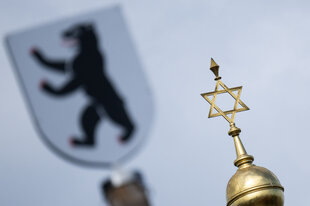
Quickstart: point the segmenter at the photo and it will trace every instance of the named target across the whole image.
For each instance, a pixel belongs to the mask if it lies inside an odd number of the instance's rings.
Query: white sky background
[[[147,1],[137,0],[124,1],[30,0],[25,1],[11,0],[0,0],[0,38],[4,39],[6,34],[21,29],[114,4],[118,2],[122,5],[127,22],[145,68],[155,98],[156,116],[150,139],[141,153],[125,166],[130,169],[136,168],[141,169],[146,177],[154,206],[183,206],[226,205],[225,194],[227,182],[237,169],[232,165],[235,155],[232,138],[227,135],[230,126],[221,118],[207,119],[209,104],[200,97],[200,93],[213,90],[215,85],[213,74],[208,70],[211,56],[221,65],[220,74],[228,87],[243,86],[241,98],[252,110],[237,114],[236,123],[242,130],[241,137],[249,153],[256,157],[255,164],[266,167],[276,174],[285,188],[286,205],[310,205],[307,201],[310,167],[307,162],[310,155],[310,146],[308,121],[310,113],[308,100],[310,71],[308,61],[310,54],[310,1],[248,1],[166,0]],[[99,190],[99,184],[108,174],[107,170],[82,168],[62,160],[48,149],[39,138],[32,123],[3,43],[0,49],[0,133],[1,137],[0,152],[0,205],[28,206],[67,206],[104,205]]]

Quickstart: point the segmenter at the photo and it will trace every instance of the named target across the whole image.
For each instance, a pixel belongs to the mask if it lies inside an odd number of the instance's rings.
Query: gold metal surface
[[[234,162],[234,164],[238,169],[229,182],[227,186],[226,192],[227,206],[284,206],[284,194],[283,196],[284,189],[275,175],[270,171],[262,167],[256,166],[252,163],[254,160],[254,156],[248,155],[239,137],[242,130],[236,127],[234,122],[236,113],[239,112],[249,110],[249,109],[240,99],[241,91],[242,87],[229,88],[220,80],[219,71],[219,66],[211,57],[211,64],[210,69],[215,75],[216,84],[215,91],[201,94],[203,98],[209,102],[211,106],[209,113],[209,118],[218,116],[222,116],[229,122],[230,126],[229,135],[233,137],[234,141],[237,158]],[[235,99],[234,110],[222,111],[215,103],[217,94],[221,94],[224,93],[228,93]],[[237,109],[238,103],[242,108]],[[233,91],[238,91],[236,96]],[[218,113],[213,113],[214,108]],[[220,85],[224,89],[219,90]],[[213,95],[212,99],[208,98]],[[227,116],[231,113],[231,117]]]
[[[229,181],[227,186],[226,193],[227,206],[282,206],[284,202],[284,198],[283,193],[284,190],[276,176],[270,171],[265,168],[257,166],[251,164],[247,166],[240,168],[236,172]]]

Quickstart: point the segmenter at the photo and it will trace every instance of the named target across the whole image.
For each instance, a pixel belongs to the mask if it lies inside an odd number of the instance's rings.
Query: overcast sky
[[[3,41],[6,35],[14,31],[100,8],[120,4],[123,8],[124,14],[151,87],[154,97],[156,113],[149,140],[139,154],[124,166],[129,169],[140,169],[144,174],[149,187],[151,199],[154,206],[185,206],[226,205],[225,194],[227,182],[237,169],[233,165],[235,154],[232,139],[226,134],[230,127],[223,118],[208,119],[209,104],[199,95],[203,92],[212,91],[215,85],[213,74],[209,71],[210,57],[214,58],[220,66],[220,74],[228,87],[243,86],[241,99],[250,107],[250,111],[237,114],[236,123],[242,130],[241,137],[249,154],[254,155],[256,164],[268,168],[276,174],[285,188],[285,205],[309,205],[309,200],[303,196],[309,195],[309,181],[310,166],[307,162],[310,155],[309,124],[310,111],[308,91],[309,89],[310,1],[304,1],[188,0],[159,0],[153,1],[131,0],[124,1],[30,0],[25,1],[11,0],[0,0],[0,37]],[[109,174],[108,170],[80,167],[62,160],[52,152],[43,144],[35,130],[12,67],[4,43],[0,49],[0,130],[1,134],[0,155],[0,205],[29,206],[67,206],[104,205],[99,189],[99,184]]]

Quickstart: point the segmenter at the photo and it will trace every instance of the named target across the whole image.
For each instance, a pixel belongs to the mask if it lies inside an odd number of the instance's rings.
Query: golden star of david
[[[244,104],[240,99],[241,92],[242,88],[242,86],[232,88],[228,88],[220,79],[222,78],[218,76],[218,71],[219,67],[212,58],[211,61],[211,69],[215,75],[216,76],[215,80],[217,81],[215,89],[215,91],[206,93],[202,93],[201,96],[209,102],[211,106],[210,109],[208,118],[209,117],[210,118],[219,116],[223,116],[229,123],[234,123],[235,115],[238,112],[249,110],[249,107]],[[235,100],[234,108],[231,110],[226,111],[222,111],[215,103],[217,94],[222,94],[224,93],[229,93]],[[214,108],[217,112],[218,113],[213,113]],[[237,91],[237,95],[232,92]],[[212,100],[211,98],[210,100],[209,96],[213,96]],[[218,88],[222,87],[223,89],[221,90]],[[241,108],[237,108],[240,104]],[[231,117],[227,116],[231,113]]]

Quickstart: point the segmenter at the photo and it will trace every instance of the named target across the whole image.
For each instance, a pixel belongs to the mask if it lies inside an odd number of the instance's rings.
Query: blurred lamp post
[[[149,200],[148,200],[146,188],[143,181],[142,176],[139,172],[129,173],[117,172],[113,174],[110,178],[103,182],[102,188],[103,194],[110,206],[150,206]]]

